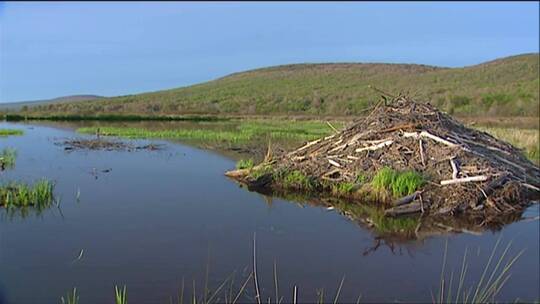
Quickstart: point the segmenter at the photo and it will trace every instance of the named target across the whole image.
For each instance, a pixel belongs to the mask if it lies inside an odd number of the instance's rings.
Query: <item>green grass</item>
[[[43,115],[92,117],[113,114],[154,116],[185,115],[227,115],[232,114],[253,115],[290,114],[314,115],[360,115],[379,98],[379,93],[367,88],[369,84],[393,93],[410,91],[421,100],[428,101],[451,114],[475,116],[538,116],[539,98],[539,58],[538,53],[508,57],[473,66],[458,68],[444,68],[424,65],[375,63],[371,64],[351,63],[305,64],[286,65],[259,69],[233,74],[219,79],[191,86],[161,91],[78,102],[61,103],[31,107],[24,115]]]
[[[115,304],[127,304],[127,292],[125,284],[122,289],[118,288],[118,286],[115,286]]]
[[[155,138],[170,139],[189,140],[209,142],[216,142],[243,143],[253,141],[258,141],[268,138],[274,140],[287,140],[298,141],[311,140],[325,136],[333,132],[324,121],[291,121],[269,120],[242,120],[242,121],[223,123],[209,124],[196,128],[186,128],[159,130],[154,130],[142,128],[118,127],[99,127],[100,135],[109,136],[116,136],[133,139],[144,139]],[[98,127],[86,127],[77,129],[77,132],[87,134],[97,134]],[[342,127],[342,123],[337,122],[334,126]]]
[[[75,288],[73,288],[73,290],[67,293],[66,297],[61,297],[61,303],[64,304],[78,304],[79,302],[79,297],[77,293],[77,289]]]
[[[398,172],[388,167],[384,167],[378,171],[373,178],[371,184],[375,190],[381,192],[390,191],[394,198],[399,198],[411,194],[420,188],[424,183],[424,178],[418,172],[410,171]]]
[[[477,282],[465,284],[468,269],[467,258],[467,248],[465,251],[462,261],[459,277],[454,282],[454,271],[448,274],[446,270],[448,243],[446,245],[444,254],[438,293],[437,298],[432,299],[434,303],[497,303],[497,297],[511,276],[510,271],[512,267],[522,254],[523,250],[514,255],[510,256],[508,254],[512,242],[509,242],[507,246],[496,256],[499,244],[501,239],[499,237],[483,269],[481,276]]]
[[[9,169],[14,167],[17,155],[17,151],[15,149],[11,148],[4,148],[4,149],[0,151],[0,170],[7,168]]]
[[[537,129],[525,129],[511,128],[489,127],[476,127],[476,129],[486,132],[499,139],[506,141],[515,146],[523,150],[526,157],[537,164],[540,164],[540,154],[539,149],[540,141],[540,131]]]
[[[316,183],[314,179],[306,175],[298,170],[281,170],[274,172],[273,176],[275,181],[282,187],[286,189],[295,189],[305,191],[313,191],[316,187]]]
[[[248,159],[246,160],[242,159],[237,162],[236,167],[238,169],[251,169],[254,167],[254,163],[253,159]]]
[[[8,208],[15,208],[34,207],[38,209],[43,209],[49,207],[53,202],[53,193],[54,185],[50,181],[44,180],[40,180],[31,185],[20,182],[10,182],[6,184],[0,185],[0,206]]]
[[[354,183],[346,182],[342,182],[338,183],[332,184],[332,193],[338,196],[346,196],[351,194],[352,193],[355,186],[355,184]]]
[[[23,130],[17,129],[0,129],[0,137],[5,137],[15,135],[23,135]]]

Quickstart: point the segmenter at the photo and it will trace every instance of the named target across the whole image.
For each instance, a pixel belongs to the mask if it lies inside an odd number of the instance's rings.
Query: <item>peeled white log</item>
[[[470,177],[453,179],[447,180],[443,180],[439,183],[442,185],[447,185],[459,183],[472,182],[477,182],[486,181],[488,178],[489,177],[484,175],[480,175],[478,176],[474,176]]]
[[[403,133],[403,137],[411,137],[415,138],[424,137],[429,138],[437,142],[441,143],[450,147],[457,147],[458,145],[442,138],[432,134],[426,131],[421,131],[420,133],[416,132],[405,132]]]
[[[379,144],[371,146],[360,148],[356,149],[355,152],[360,152],[368,150],[372,151],[389,146],[393,143],[393,140],[388,140]]]
[[[328,159],[328,161],[330,164],[339,168],[341,167],[341,165],[335,161],[330,159]]]
[[[459,171],[458,167],[456,163],[453,159],[450,159],[450,163],[452,168],[453,174],[452,172],[452,177],[453,179],[457,179],[458,177]]]

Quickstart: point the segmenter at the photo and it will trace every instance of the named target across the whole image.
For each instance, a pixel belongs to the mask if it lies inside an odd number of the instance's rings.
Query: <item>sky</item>
[[[414,63],[454,67],[472,65],[506,56],[539,51],[539,2],[444,2],[440,3],[390,2],[379,3],[355,2],[157,2],[0,2],[0,102],[26,101],[78,94],[93,94],[107,96],[125,95],[184,86],[210,80],[243,70],[282,64],[314,62],[369,62]]]

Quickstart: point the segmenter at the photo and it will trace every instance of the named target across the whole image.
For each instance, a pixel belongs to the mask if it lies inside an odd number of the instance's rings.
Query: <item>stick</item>
[[[410,203],[415,200],[420,193],[422,193],[422,191],[417,191],[412,194],[405,196],[398,200],[393,203],[394,206],[398,206],[403,205]]]
[[[526,183],[521,183],[521,185],[533,190],[540,192],[540,188],[537,187]]]
[[[339,168],[341,168],[341,165],[335,161],[334,161],[330,159],[328,159],[328,161],[330,164]]]
[[[359,152],[366,151],[366,150],[373,151],[378,149],[383,148],[392,144],[393,142],[393,140],[388,140],[379,144],[367,147],[359,148],[355,150],[355,152]]]
[[[416,124],[410,123],[408,124],[404,124],[396,126],[379,131],[379,133],[384,133],[393,131],[403,129],[408,129],[416,127]]]
[[[419,203],[411,203],[409,204],[408,204],[391,208],[384,211],[384,214],[388,216],[395,216],[405,214],[420,212],[423,206]]]
[[[423,148],[422,139],[419,139],[419,147],[421,159],[422,166],[425,167],[425,160]]]
[[[452,174],[452,178],[454,179],[458,179],[459,169],[456,163],[453,158],[451,160],[450,158],[450,162],[452,169],[453,173]]]
[[[317,140],[310,142],[309,142],[305,145],[298,149],[294,151],[293,151],[287,155],[291,155],[301,151],[307,148],[320,142],[323,139],[317,139]]]
[[[437,142],[441,143],[450,147],[454,147],[458,146],[458,145],[442,138],[432,134],[426,131],[421,131],[420,133],[416,132],[404,132],[403,136],[406,137],[415,137],[413,138],[425,137],[429,138]]]
[[[335,131],[335,133],[339,133],[339,131],[328,121],[326,121],[327,125]]]
[[[486,181],[488,178],[489,177],[484,175],[480,175],[478,176],[474,176],[470,177],[453,179],[449,180],[443,180],[439,183],[442,185],[447,185],[459,183],[472,182],[477,182]]]

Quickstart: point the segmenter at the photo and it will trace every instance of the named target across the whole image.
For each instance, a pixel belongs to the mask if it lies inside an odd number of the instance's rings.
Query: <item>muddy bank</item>
[[[165,145],[159,144],[135,145],[121,141],[116,141],[108,139],[104,139],[100,138],[92,139],[74,138],[76,139],[68,139],[55,143],[56,145],[61,146],[67,151],[82,150],[95,150],[118,151],[127,151],[146,150],[150,151],[157,150],[162,150]]]

